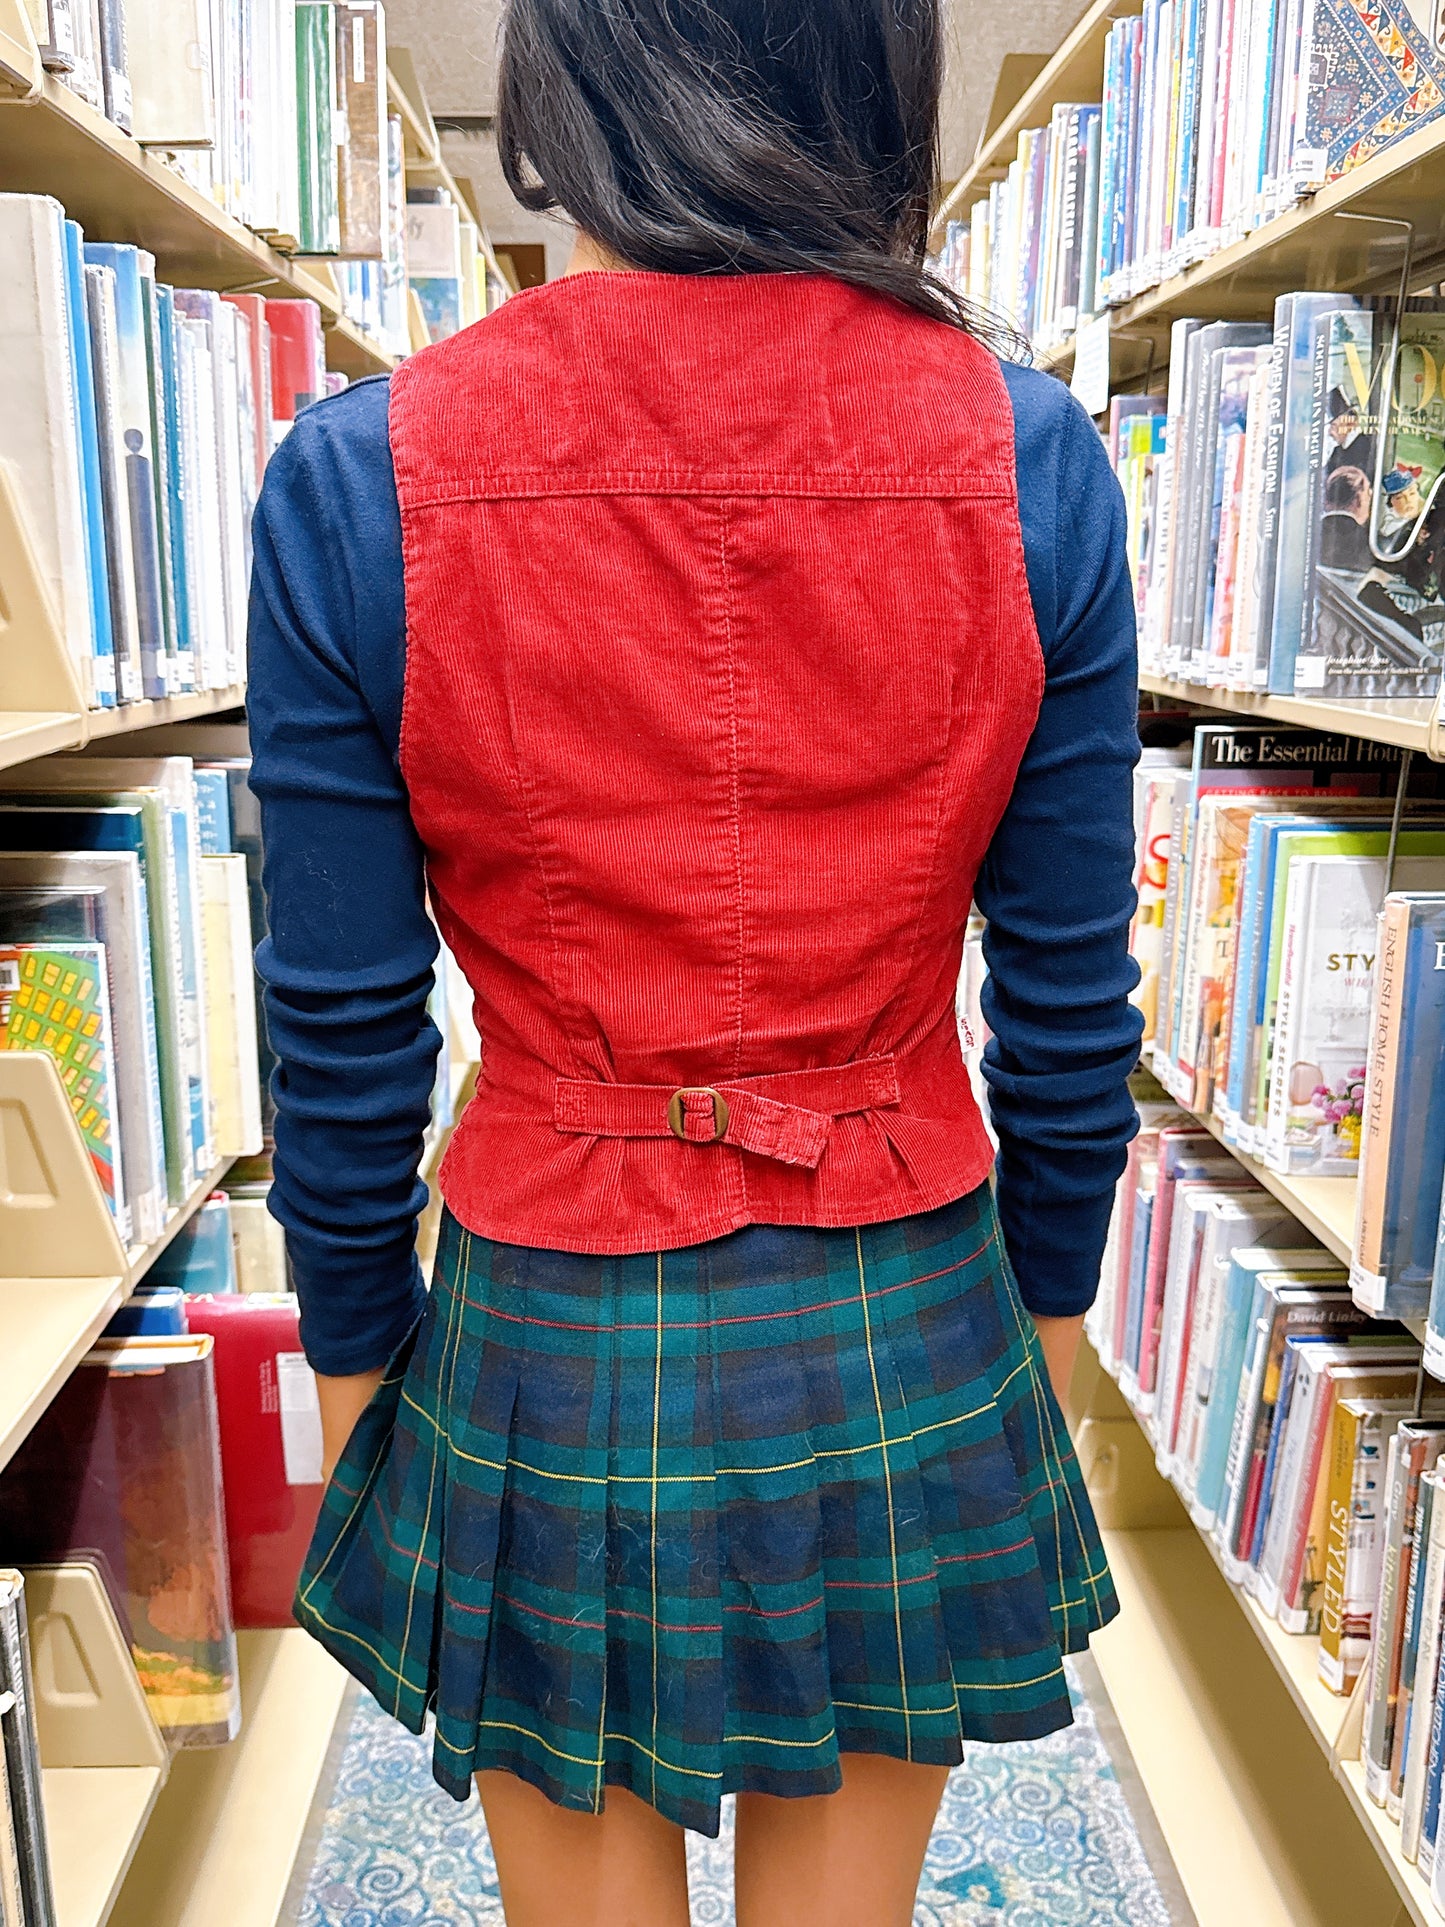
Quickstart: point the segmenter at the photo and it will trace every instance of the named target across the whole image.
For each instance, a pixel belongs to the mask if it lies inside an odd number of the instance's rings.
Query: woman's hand
[[[1035,1315],[1035,1322],[1052,1386],[1060,1405],[1064,1407],[1084,1324],[1083,1316],[1065,1317],[1048,1317]]]
[[[381,1383],[384,1371],[379,1368],[373,1372],[343,1377],[316,1376],[323,1438],[323,1479],[328,1482],[358,1420]]]

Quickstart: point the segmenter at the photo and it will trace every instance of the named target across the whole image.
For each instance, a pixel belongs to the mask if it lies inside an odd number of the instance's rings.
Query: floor
[[[1044,1741],[978,1750],[952,1776],[932,1842],[914,1927],[1192,1927],[1192,1919],[1117,1734],[1097,1674],[1089,1661],[1070,1664],[1076,1724]],[[293,1886],[295,1927],[505,1927],[491,1857],[476,1803],[461,1809],[430,1780],[428,1742],[415,1739],[389,1719],[368,1696],[358,1694],[338,1754],[329,1802],[312,1823],[314,1855]],[[726,1826],[718,1841],[690,1840],[693,1927],[731,1927],[730,1843]]]

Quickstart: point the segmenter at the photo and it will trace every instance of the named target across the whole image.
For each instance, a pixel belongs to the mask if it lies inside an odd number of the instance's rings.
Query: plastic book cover
[[[96,671],[96,648],[77,413],[75,361],[69,324],[64,213],[57,202],[47,197],[0,193],[0,248],[8,267],[0,293],[0,406],[5,421],[4,456],[16,471],[35,558],[88,701]]]
[[[8,1829],[9,1864],[0,1883],[8,1913],[23,1927],[31,1921],[45,1927],[57,1920],[46,1828],[43,1785],[24,1578],[18,1570],[0,1567],[0,1822]]]
[[[264,309],[270,334],[272,393],[272,446],[280,441],[298,414],[323,394],[324,350],[320,310],[313,301],[267,298]]]
[[[1382,1315],[1417,1315],[1426,1309],[1434,1267],[1438,1204],[1445,1175],[1445,894],[1393,893],[1385,898],[1377,935],[1378,960],[1371,1006],[1352,1287],[1363,1306]]]
[[[1274,1170],[1357,1177],[1362,1127],[1372,981],[1376,960],[1376,926],[1386,887],[1386,854],[1350,854],[1342,847],[1336,854],[1296,854],[1288,859],[1279,929],[1280,954],[1264,1157]],[[1403,831],[1394,874],[1403,887],[1426,890],[1445,887],[1445,833]]]
[[[1185,934],[1191,927],[1195,874],[1193,858],[1199,799],[1212,792],[1234,791],[1236,801],[1248,795],[1306,797],[1328,791],[1333,797],[1376,796],[1397,770],[1400,752],[1391,746],[1320,732],[1205,725],[1196,730],[1191,780],[1171,832],[1170,861],[1166,890],[1164,952],[1161,967],[1161,1002],[1155,1061],[1162,1043],[1166,1087],[1170,1081],[1167,1069],[1175,1060],[1181,1024]]]
[[[156,1722],[172,1747],[225,1744],[239,1729],[240,1699],[227,1569],[215,1373],[209,1336],[105,1340],[84,1358],[42,1415],[0,1479],[0,1531],[16,1557],[26,1563],[49,1563],[79,1552],[100,1552],[115,1578],[130,1627],[133,1655]]]
[[[129,851],[141,862],[148,919],[169,1202],[180,1204],[193,1184],[190,1150],[190,1092],[180,1014],[180,965],[175,892],[164,813],[158,799],[148,805],[75,803],[57,807],[16,796],[0,801],[0,850]]]
[[[1196,1288],[1182,1328],[1171,1440],[1159,1439],[1170,1454],[1168,1469],[1186,1502],[1192,1501],[1208,1412],[1215,1392],[1215,1376],[1222,1342],[1224,1306],[1231,1255],[1234,1249],[1251,1247],[1292,1233],[1293,1222],[1281,1206],[1262,1192],[1247,1191],[1213,1197],[1206,1203]]]
[[[140,284],[148,366],[154,492],[162,610],[168,673],[173,686],[178,686],[178,618],[175,603],[175,563],[171,517],[173,490],[171,474],[172,448],[169,433],[169,416],[165,392],[166,364],[160,334],[160,316],[154,257],[143,250],[139,257]]]
[[[85,266],[82,277],[87,325],[92,353],[92,373],[97,422],[97,460],[101,491],[107,598],[117,698],[125,703],[160,691],[157,685],[147,691],[143,675],[124,433],[120,411],[120,379],[117,340],[114,272],[109,268]]]
[[[125,497],[129,506],[143,684],[147,694],[167,692],[165,606],[161,582],[162,550],[156,511],[155,452],[153,448],[148,328],[142,294],[139,249],[125,245],[89,242],[85,246],[86,265],[112,268],[115,276],[116,350],[119,387],[114,403],[124,448]]]
[[[149,1280],[157,1284],[174,1285],[189,1293],[212,1295],[238,1291],[229,1195],[223,1191],[214,1192],[175,1236],[146,1274]]]
[[[101,455],[96,386],[86,299],[82,233],[78,224],[68,219],[64,224],[67,306],[75,387],[76,410],[89,582],[95,643],[94,693],[99,706],[107,708],[126,698],[118,665],[112,624],[107,556],[106,509],[101,470]]]
[[[1263,345],[1226,350],[1219,358],[1214,470],[1211,486],[1209,539],[1206,545],[1204,603],[1194,659],[1215,669],[1230,653],[1236,595],[1236,579],[1245,443],[1248,424],[1248,404],[1254,375],[1269,348]]]
[[[1161,1130],[1147,1256],[1137,1316],[1131,1314],[1125,1353],[1135,1365],[1140,1398],[1153,1398],[1162,1343],[1167,1284],[1175,1251],[1175,1205],[1178,1186],[1192,1182],[1209,1183],[1216,1188],[1239,1176],[1239,1165],[1199,1127],[1192,1125]]]
[[[1237,1583],[1246,1576],[1257,1519],[1287,1337],[1308,1334],[1335,1336],[1367,1327],[1366,1316],[1352,1304],[1342,1272],[1338,1289],[1325,1284],[1300,1285],[1266,1273],[1256,1279],[1239,1401],[1233,1422],[1215,1536],[1231,1578]]]
[[[296,0],[296,61],[300,171],[300,249],[301,253],[335,255],[340,247],[336,118],[337,114],[337,10],[330,0]]]
[[[8,878],[0,861],[0,943],[36,943],[105,942],[105,905],[103,892],[98,887],[79,887],[15,886]]]
[[[1325,381],[1331,448],[1319,478],[1318,551],[1309,635],[1296,668],[1296,691],[1334,697],[1429,697],[1438,686],[1445,638],[1445,399],[1440,378],[1445,365],[1445,313],[1437,303],[1412,302],[1400,322],[1400,343],[1390,405],[1382,407],[1392,332],[1391,317],[1381,311],[1362,318],[1354,340],[1336,333]]]
[[[197,804],[197,820],[200,852],[204,857],[232,853],[230,789],[226,771],[198,764],[192,772]]]
[[[1297,126],[1292,163],[1295,192],[1304,192],[1343,175],[1439,115],[1445,103],[1445,17],[1439,0],[1315,0],[1308,50],[1308,78],[1301,126]]]
[[[134,1235],[140,1243],[159,1236],[167,1209],[166,1168],[143,857],[129,852],[64,851],[53,853],[16,853],[0,847],[0,900],[12,905],[18,897],[74,902],[78,897],[95,898],[94,929],[87,934],[104,944],[116,1054],[116,1093]],[[0,934],[17,941],[27,933],[0,917]],[[62,933],[35,929],[31,938]],[[7,833],[0,818],[0,844]]]
[[[1196,1456],[1191,1516],[1200,1530],[1212,1530],[1223,1496],[1229,1444],[1241,1390],[1257,1288],[1265,1278],[1279,1284],[1343,1282],[1343,1274],[1322,1249],[1245,1246],[1229,1252],[1219,1310],[1219,1333]]]
[[[320,1418],[314,1377],[300,1347],[298,1302],[294,1296],[252,1293],[187,1299],[190,1330],[210,1333],[214,1337],[232,1600],[237,1627],[272,1628],[293,1624],[291,1606],[305,1553],[314,1531],[322,1499]]]
[[[185,1293],[177,1287],[154,1283],[149,1278],[112,1316],[101,1335],[108,1338],[128,1337],[183,1336],[187,1333]]]
[[[168,510],[171,573],[170,604],[173,616],[175,659],[170,668],[180,689],[194,687],[193,603],[199,599],[189,551],[190,529],[186,499],[197,483],[186,473],[189,453],[183,441],[181,380],[176,331],[176,316],[173,289],[158,283],[155,290],[156,334],[161,372],[160,398],[167,451],[166,481],[169,493]]]
[[[1326,1538],[1317,1676],[1333,1693],[1349,1693],[1368,1658],[1372,1625],[1378,1600],[1384,1518],[1387,1502],[1387,1458],[1394,1433],[1413,1410],[1413,1399],[1380,1400],[1344,1397],[1337,1404],[1329,1449]]]
[[[1289,850],[1326,853],[1339,847],[1333,840],[1343,830],[1388,832],[1388,817],[1367,803],[1337,800],[1307,813],[1280,816],[1259,812],[1252,821],[1241,886],[1242,904],[1240,938],[1237,946],[1230,1049],[1230,1083],[1224,1107],[1231,1142],[1253,1155],[1262,1144],[1267,1061],[1277,982],[1271,975],[1277,876],[1282,837],[1317,836],[1320,841],[1288,845]]]
[[[125,1241],[132,1231],[126,1197],[113,1068],[113,1044],[104,947],[94,943],[54,944],[0,943],[0,1049],[42,1052],[54,1062],[103,1193]]]
[[[272,383],[271,360],[271,331],[265,299],[256,295],[228,293],[221,297],[244,314],[249,325],[246,345],[250,360],[250,387],[255,409],[254,447],[255,483],[252,499],[259,492],[271,447],[271,409]]]
[[[124,0],[99,0],[100,45],[105,111],[108,118],[125,132],[132,130],[132,97],[128,69],[127,44],[127,15]]]
[[[132,94],[132,130],[137,141],[169,149],[211,149],[216,139],[216,123],[210,9],[204,0],[147,0],[144,5],[127,7],[127,62]]]
[[[1318,443],[1312,450],[1312,438],[1323,423],[1315,410],[1315,357],[1316,323],[1321,315],[1360,307],[1362,302],[1345,294],[1297,293],[1291,299],[1290,332],[1283,375],[1282,430],[1274,547],[1274,583],[1268,657],[1267,689],[1273,694],[1295,694],[1296,664],[1307,616],[1305,572],[1300,563],[1308,553],[1315,506],[1315,471]]]

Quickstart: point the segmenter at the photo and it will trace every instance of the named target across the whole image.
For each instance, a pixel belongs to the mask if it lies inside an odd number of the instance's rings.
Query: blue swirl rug
[[[952,1775],[934,1834],[915,1917],[915,1927],[1179,1927],[1191,1919],[1157,1845],[1142,1838],[1109,1750],[1084,1682],[1093,1683],[1087,1666],[1069,1668],[1077,1723],[1046,1740],[1005,1747],[981,1747]],[[493,1862],[476,1802],[460,1809],[430,1778],[430,1740],[412,1738],[365,1695],[357,1695],[327,1804],[312,1826],[314,1857],[293,1882],[296,1927],[504,1927]],[[732,1927],[730,1834],[727,1819],[718,1841],[689,1840],[693,1927]]]

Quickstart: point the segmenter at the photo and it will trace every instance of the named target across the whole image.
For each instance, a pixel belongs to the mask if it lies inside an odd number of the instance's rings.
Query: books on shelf
[[[9,960],[16,982],[7,1005],[9,1047],[45,1049],[56,1058],[95,1159],[124,1240],[148,1244],[216,1162],[260,1151],[264,1143],[252,954],[256,936],[248,854],[231,850],[231,771],[197,769],[189,757],[137,758],[88,756],[6,771],[0,791],[0,971]],[[65,959],[92,964],[84,998],[66,988]],[[201,839],[201,794],[206,797],[205,838]]]
[[[76,1553],[98,1556],[111,1587],[155,1721],[172,1747],[221,1744],[238,1732],[240,1711],[234,1630],[229,1599],[213,1344],[210,1336],[104,1339],[88,1353],[51,1402],[0,1478],[0,1540],[20,1563],[46,1564]]]
[[[1445,357],[1445,303],[1412,297],[1397,319],[1385,298],[1302,292],[1279,296],[1271,333],[1251,324],[1175,322],[1161,447],[1143,474],[1131,441],[1116,441],[1115,464],[1128,497],[1148,489],[1129,520],[1143,667],[1157,674],[1224,688],[1339,701],[1432,696],[1438,687],[1445,636],[1445,411],[1439,376]]]
[[[234,686],[243,675],[250,518],[264,465],[279,432],[322,390],[320,313],[314,304],[169,288],[157,282],[152,257],[135,246],[85,241],[54,200],[41,196],[0,194],[0,240],[12,269],[0,298],[0,391],[7,422],[2,454],[16,469],[24,514],[40,570],[92,707]],[[304,342],[307,366],[298,371],[294,341]]]
[[[1104,40],[1099,101],[1054,106],[1048,127],[1024,128],[1004,179],[994,182],[948,229],[940,264],[959,291],[993,307],[1045,348],[1058,344],[1090,315],[1127,302],[1207,258],[1440,116],[1445,107],[1445,45],[1434,13],[1407,0],[1384,0],[1368,8],[1337,0],[1144,0],[1139,14],[1116,20]]]
[[[189,1331],[209,1333],[214,1340],[231,1593],[235,1622],[241,1628],[282,1627],[293,1623],[291,1606],[305,1553],[315,1528],[323,1494],[320,1415],[314,1376],[300,1347],[298,1299],[289,1294],[233,1293],[189,1298],[185,1310]]]
[[[27,1616],[25,1582],[20,1571],[0,1567],[0,1917],[21,1927],[54,1927],[57,1920],[47,1840]]]

